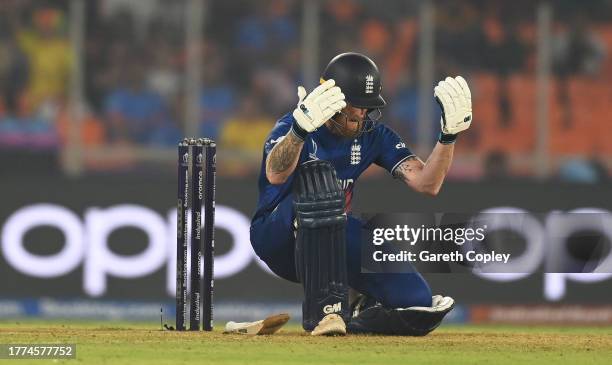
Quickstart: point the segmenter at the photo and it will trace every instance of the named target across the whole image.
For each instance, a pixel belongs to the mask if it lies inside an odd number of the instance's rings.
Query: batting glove
[[[298,86],[298,93],[299,101],[297,106],[293,112],[294,122],[292,128],[293,133],[298,137],[303,140],[307,137],[307,135],[317,129],[333,116],[345,107],[346,107],[345,96],[339,87],[335,85],[334,79],[329,79],[314,89],[308,96],[303,86]]]
[[[444,80],[439,82],[434,89],[434,95],[436,100],[442,109],[440,142],[444,144],[454,143],[458,133],[469,128],[472,120],[472,112],[471,93],[467,83],[463,77],[459,76],[454,78],[448,77]]]

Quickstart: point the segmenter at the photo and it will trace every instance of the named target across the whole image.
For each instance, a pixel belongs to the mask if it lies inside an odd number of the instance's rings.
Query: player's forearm
[[[434,94],[435,98],[442,110],[442,117],[440,121],[441,127],[441,132],[439,140],[420,173],[418,177],[417,190],[432,195],[437,195],[449,170],[452,161],[455,141],[458,133],[466,130],[470,127],[472,120],[472,114],[471,93],[468,85],[465,79],[460,76],[453,77],[448,77],[438,83],[434,90]]]
[[[304,143],[301,139],[297,137],[290,131],[272,150],[269,154],[266,161],[266,176],[271,184],[283,184],[295,169]]]
[[[446,176],[450,168],[452,162],[454,149],[454,144],[447,144],[437,143],[432,152],[427,160],[419,177],[420,190],[425,193],[432,195],[437,195],[440,190]]]

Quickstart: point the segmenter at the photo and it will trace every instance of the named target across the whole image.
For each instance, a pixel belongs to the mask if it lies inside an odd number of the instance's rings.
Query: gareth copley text
[[[373,260],[377,262],[437,262],[456,263],[467,262],[483,264],[494,263],[507,263],[511,255],[508,253],[496,253],[495,251],[484,253],[480,253],[472,250],[464,253],[457,251],[449,253],[433,253],[429,251],[423,251],[416,253],[404,251],[389,253],[385,253],[382,251],[375,251],[373,254]]]

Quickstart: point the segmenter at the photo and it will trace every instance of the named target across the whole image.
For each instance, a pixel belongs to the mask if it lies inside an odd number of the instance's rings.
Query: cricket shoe
[[[262,335],[270,335],[275,333],[288,322],[290,318],[288,314],[282,313],[284,314],[279,314],[268,317],[266,319],[253,322],[235,322],[231,321],[226,324],[225,329],[223,333],[228,334]]]
[[[340,315],[331,313],[325,316],[313,330],[310,335],[317,336],[342,336],[346,335],[346,325],[344,321]]]
[[[418,306],[403,308],[386,308],[379,304],[374,305],[357,312],[348,325],[348,332],[352,334],[371,334],[386,335],[409,336],[425,336],[439,326],[443,319],[454,307],[455,303],[453,298],[439,295],[432,296],[432,307],[426,307]]]
[[[359,293],[354,299],[351,303],[351,317],[356,317],[362,312],[369,308],[373,307],[381,304],[371,297]]]

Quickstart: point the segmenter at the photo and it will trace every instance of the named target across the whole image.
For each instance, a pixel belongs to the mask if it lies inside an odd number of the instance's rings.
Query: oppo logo
[[[55,278],[67,275],[82,265],[83,269],[83,289],[86,294],[95,297],[105,295],[108,277],[134,279],[146,276],[166,267],[166,291],[170,297],[175,294],[177,209],[170,209],[165,217],[145,206],[125,204],[102,209],[95,207],[86,209],[82,218],[64,206],[51,204],[33,204],[17,210],[6,220],[2,229],[0,248],[5,261],[17,271],[28,276],[40,278]],[[598,208],[586,208],[565,212],[550,212],[543,221],[537,219],[527,211],[512,207],[499,207],[482,211],[483,215],[474,219],[487,221],[488,233],[498,230],[510,230],[523,237],[526,249],[521,255],[513,257],[508,265],[515,264],[517,269],[512,273],[474,273],[487,281],[508,282],[525,279],[544,265],[543,293],[545,298],[552,301],[561,300],[565,295],[568,282],[593,283],[604,281],[612,277],[609,269],[591,273],[555,273],[553,264],[568,259],[566,240],[573,233],[587,230],[598,231],[612,243],[612,213]],[[221,279],[238,274],[254,260],[265,271],[273,275],[266,265],[254,254],[250,244],[249,231],[250,221],[245,215],[230,207],[218,205],[215,214],[215,226],[230,233],[232,241],[231,249],[223,255],[216,255],[214,269],[215,278]],[[31,253],[25,248],[23,239],[27,232],[41,226],[50,226],[62,231],[65,240],[61,250],[55,254],[42,256]],[[132,227],[143,231],[147,238],[147,247],[137,254],[127,256],[115,254],[109,247],[108,240],[112,232],[125,227]],[[577,213],[598,213],[598,220],[582,219]],[[600,266],[609,268],[612,263],[612,252]],[[509,219],[509,214],[498,215],[486,213],[516,213],[517,220]],[[328,311],[337,312],[335,305],[330,305]],[[513,272],[507,265],[504,270]],[[490,220],[496,216],[505,218]]]
[[[165,217],[149,208],[138,205],[117,205],[105,209],[93,207],[86,210],[82,219],[70,210],[60,205],[48,204],[36,204],[23,207],[12,214],[6,221],[2,229],[1,244],[2,253],[6,262],[19,272],[29,276],[40,278],[57,278],[68,274],[81,265],[83,266],[83,288],[86,294],[95,297],[104,295],[107,288],[107,279],[110,276],[129,279],[145,277],[166,266],[166,292],[171,296],[175,294],[176,280],[176,238],[177,226],[176,209],[171,209]],[[215,222],[217,229],[222,229],[228,232],[232,239],[232,246],[229,252],[215,257],[214,273],[216,278],[230,277],[242,271],[254,258],[261,267],[270,272],[266,265],[255,256],[250,245],[249,230],[250,223],[248,218],[238,211],[229,207],[220,205],[216,207]],[[39,226],[50,226],[61,231],[66,239],[60,251],[52,255],[41,256],[31,253],[25,248],[23,238],[27,232]],[[143,231],[147,238],[146,249],[136,254],[127,256],[115,254],[109,247],[108,240],[112,232],[123,227],[131,227]]]
[[[566,292],[566,287],[568,282],[594,283],[606,280],[612,277],[612,251],[590,273],[565,273],[561,270],[555,271],[557,267],[562,267],[572,260],[571,256],[568,252],[567,240],[572,234],[587,230],[597,232],[607,238],[608,242],[612,242],[612,213],[606,210],[598,208],[584,208],[572,210],[567,212],[555,211],[548,213],[541,222],[528,212],[522,209],[513,207],[499,207],[485,210],[473,218],[487,225],[487,233],[490,234],[497,230],[506,230],[511,231],[523,237],[526,247],[525,251],[520,255],[515,256],[502,268],[496,270],[493,264],[488,265],[492,269],[487,273],[473,273],[490,281],[507,282],[520,280],[531,275],[544,265],[544,283],[543,292],[545,298],[551,301],[557,301],[563,298]]]

